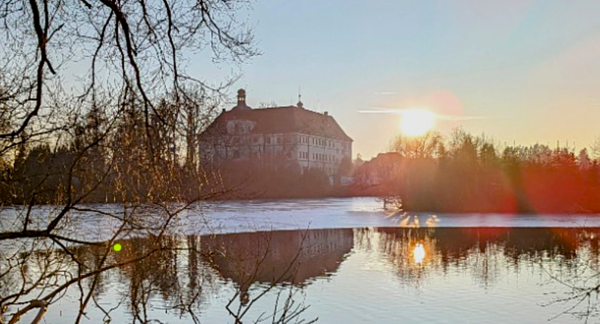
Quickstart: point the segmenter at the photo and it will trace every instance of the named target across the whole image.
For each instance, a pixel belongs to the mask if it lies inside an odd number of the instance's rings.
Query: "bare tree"
[[[88,306],[94,302],[94,292],[101,283],[104,271],[133,264],[165,249],[160,245],[154,246],[137,255],[123,254],[115,259],[113,251],[124,238],[151,235],[158,240],[175,233],[172,226],[181,211],[197,200],[213,197],[220,192],[196,191],[194,196],[184,195],[181,189],[185,177],[198,174],[185,174],[177,154],[177,143],[183,141],[194,147],[194,136],[203,117],[210,118],[210,110],[205,103],[221,96],[221,91],[233,82],[233,78],[214,86],[197,76],[186,75],[185,68],[191,53],[207,50],[216,61],[243,61],[257,54],[251,45],[252,36],[248,28],[235,17],[236,12],[249,4],[244,1],[105,0],[91,1],[8,0],[0,3],[0,95],[0,205],[19,205],[0,209],[0,322],[14,323],[38,309],[34,322],[40,321],[46,309],[72,289],[78,291],[79,312],[75,321],[80,322]],[[92,263],[76,252],[82,245],[100,248]],[[122,202],[120,208],[81,204],[89,202]],[[198,98],[186,89],[198,89],[205,97]],[[195,151],[189,147],[187,158],[193,162]],[[182,129],[181,119],[192,120]],[[169,104],[161,105],[162,98],[169,98]]]
[[[600,136],[598,136],[590,147],[591,155],[593,159],[600,159]]]
[[[412,137],[407,137],[399,134],[392,142],[390,145],[390,150],[399,154],[404,157],[416,159],[419,158],[432,158],[440,156],[444,151],[444,145],[442,135],[436,132],[428,132],[422,136]]]

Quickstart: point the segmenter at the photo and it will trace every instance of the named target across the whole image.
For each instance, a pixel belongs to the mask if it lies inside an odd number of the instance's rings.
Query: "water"
[[[271,323],[276,304],[279,310],[275,317],[281,316],[285,301],[291,302],[287,315],[300,312],[293,321],[318,319],[318,323],[542,323],[583,323],[589,312],[596,321],[597,294],[585,294],[599,283],[600,263],[599,224],[597,215],[415,215],[389,214],[381,210],[378,203],[370,199],[332,199],[319,201],[248,202],[213,204],[187,211],[177,223],[180,232],[158,240],[142,236],[121,240],[122,251],[110,253],[109,260],[117,262],[141,256],[157,247],[163,249],[140,262],[108,271],[97,277],[93,297],[82,319],[82,323],[97,323],[110,319],[111,323],[157,320],[167,323],[191,323],[195,318],[204,323],[235,323],[236,315],[244,323],[252,323],[262,318]],[[80,287],[74,286],[50,307],[44,318],[49,323],[66,323],[75,321],[80,300]],[[85,246],[72,251],[86,266],[93,267],[105,251],[104,246]],[[81,231],[97,225],[73,222]],[[91,286],[91,279],[82,285],[84,291]],[[83,213],[76,216],[88,220],[92,217]],[[119,209],[113,205],[99,207]],[[222,234],[207,235],[210,231]]]
[[[373,198],[330,198],[324,199],[268,200],[229,202],[206,202],[195,204],[183,210],[174,225],[174,230],[184,234],[204,234],[277,230],[403,226],[432,227],[600,227],[600,214],[461,214],[395,213],[384,211],[380,202]],[[99,241],[107,240],[120,223],[109,217],[104,217],[100,212],[122,216],[124,207],[118,204],[96,204],[82,206],[89,210],[69,212],[68,230],[79,237]],[[43,228],[51,218],[60,212],[62,206],[36,206],[33,211],[34,217],[30,229]],[[0,212],[0,230],[4,231],[17,229],[20,223],[17,219],[18,214],[26,211],[26,208],[1,207]],[[173,205],[171,209],[176,209],[178,205]],[[130,207],[126,212],[132,212]]]

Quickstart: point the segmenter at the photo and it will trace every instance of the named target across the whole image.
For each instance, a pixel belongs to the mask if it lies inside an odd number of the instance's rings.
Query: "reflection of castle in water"
[[[140,261],[120,268],[124,275],[121,280],[128,279],[130,287],[149,280],[157,285],[163,296],[173,296],[178,294],[177,287],[190,287],[206,291],[207,287],[194,287],[199,282],[216,284],[217,277],[233,281],[241,290],[247,290],[254,283],[277,283],[304,286],[308,281],[335,273],[352,248],[361,251],[377,250],[391,262],[399,278],[411,283],[452,267],[467,269],[484,284],[494,281],[500,267],[516,269],[526,260],[533,262],[545,259],[554,259],[556,265],[566,269],[577,266],[580,259],[585,258],[591,267],[600,269],[599,244],[600,229],[594,228],[378,228],[373,229],[345,229],[282,231],[230,234],[207,236],[189,236],[183,241],[170,237],[165,237],[158,241],[152,238],[138,238],[121,241],[124,250],[111,256],[119,262],[142,256],[149,251],[157,248],[164,249]],[[103,252],[102,248],[83,247],[74,249],[73,253],[91,269],[97,268]],[[186,284],[182,284],[180,274],[187,274]],[[418,245],[420,257],[415,256],[415,249]],[[104,279],[96,285],[102,287]]]
[[[353,248],[354,237],[352,229],[333,230],[275,231],[271,232],[231,234],[208,237],[202,241],[202,254],[211,266],[225,279],[231,280],[245,290],[253,283],[265,283],[269,284],[290,283],[294,285],[303,286],[310,280],[336,272],[345,257]]]
[[[155,316],[148,312],[153,300],[159,303],[161,309],[182,312],[201,309],[205,305],[205,301],[221,289],[223,279],[232,281],[243,298],[247,297],[250,286],[255,283],[280,284],[291,284],[302,287],[311,280],[336,272],[346,256],[353,248],[353,229],[341,230],[321,230],[281,231],[205,236],[190,235],[185,237],[165,236],[160,238],[150,237],[140,237],[118,241],[123,250],[109,254],[106,261],[102,261],[108,245],[79,246],[72,249],[73,256],[87,269],[91,271],[104,267],[108,263],[121,263],[125,265],[113,271],[102,272],[95,278],[94,295],[101,296],[109,289],[110,284],[116,282],[127,288],[122,290],[129,313],[136,318],[145,320]],[[64,255],[65,263],[69,264],[70,256]],[[127,261],[138,259],[135,263]]]
[[[128,313],[145,320],[157,315],[148,311],[155,305],[160,305],[159,309],[183,313],[189,310],[200,310],[209,304],[210,297],[222,294],[221,288],[233,285],[242,303],[246,302],[254,286],[264,290],[263,284],[288,284],[303,288],[312,281],[339,271],[355,271],[356,263],[349,262],[348,267],[339,268],[351,251],[356,254],[375,253],[371,259],[386,265],[381,268],[392,272],[397,279],[407,285],[423,286],[429,279],[442,278],[449,273],[465,274],[481,285],[493,285],[508,274],[543,265],[545,270],[572,275],[584,267],[594,273],[600,273],[599,240],[600,229],[596,228],[376,228],[372,229],[348,229],[281,231],[201,236],[192,235],[184,237],[166,236],[159,238],[150,237],[119,240],[123,250],[110,253],[104,261],[107,245],[75,246],[71,249],[72,255],[62,255],[58,250],[54,260],[62,260],[64,268],[79,271],[72,259],[76,259],[81,267],[91,272],[114,263],[124,264],[117,269],[100,273],[94,279],[93,292],[96,297],[115,294],[110,292],[115,282],[119,282],[119,294]],[[20,257],[24,259],[29,256],[25,254]],[[230,282],[224,285],[223,280]]]

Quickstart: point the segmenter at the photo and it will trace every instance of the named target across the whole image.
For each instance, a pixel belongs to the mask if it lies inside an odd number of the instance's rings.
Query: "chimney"
[[[328,116],[328,111],[325,111],[324,114],[326,116]]]

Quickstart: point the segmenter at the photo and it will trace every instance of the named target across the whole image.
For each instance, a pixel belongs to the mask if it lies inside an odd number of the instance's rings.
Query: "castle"
[[[246,103],[246,93],[244,89],[239,89],[237,99],[237,105],[230,110],[224,110],[200,136],[200,143],[203,160],[215,163],[226,161],[238,161],[254,159],[258,160],[265,164],[281,161],[294,162],[299,166],[302,172],[311,169],[319,169],[331,176],[338,172],[340,164],[345,160],[350,161],[352,156],[352,140],[328,112],[320,113],[305,109],[301,100],[294,106],[286,106],[256,109],[249,107]]]

